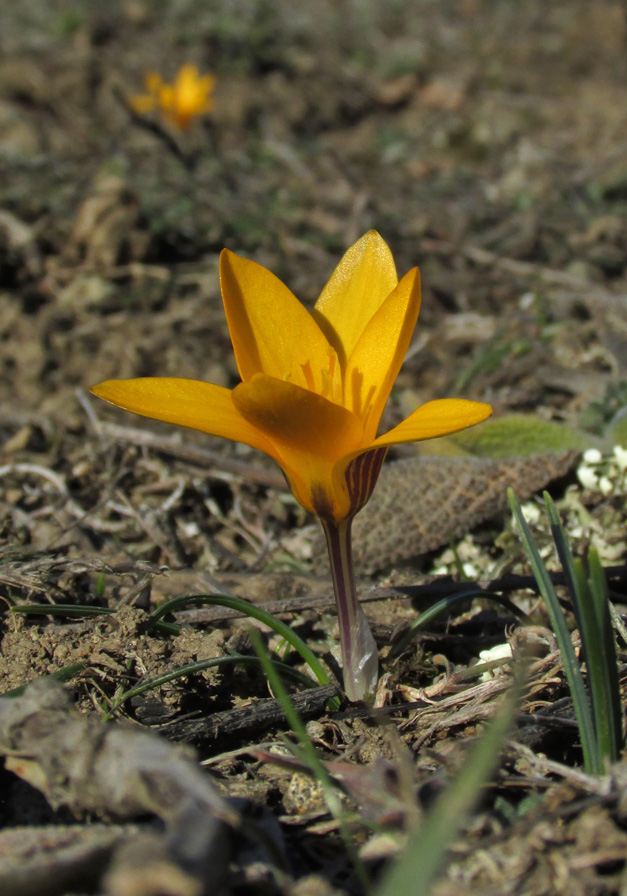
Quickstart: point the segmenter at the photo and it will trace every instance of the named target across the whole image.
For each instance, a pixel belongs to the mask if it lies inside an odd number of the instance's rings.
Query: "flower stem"
[[[351,535],[352,518],[336,523],[331,520],[321,520],[326,538],[334,587],[339,627],[345,693],[350,701],[372,700],[378,679],[378,651],[367,620],[357,597],[353,571]]]

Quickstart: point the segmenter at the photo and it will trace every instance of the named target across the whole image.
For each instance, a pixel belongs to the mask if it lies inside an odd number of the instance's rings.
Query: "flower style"
[[[183,132],[189,130],[193,118],[210,112],[213,107],[212,93],[217,79],[211,74],[200,76],[197,67],[191,64],[185,64],[180,69],[173,84],[164,83],[160,75],[156,73],[149,73],[145,79],[147,94],[131,97],[130,107],[137,113],[146,114],[157,108],[166,122]]]
[[[221,291],[241,382],[231,390],[201,381],[172,378],[148,378],[106,381],[90,390],[105,400],[136,413],[248,444],[268,454],[279,464],[297,501],[321,520],[326,535],[336,596],[346,694],[353,700],[368,698],[377,684],[378,652],[355,591],[351,552],[350,531],[352,519],[370,497],[389,445],[443,436],[484,421],[492,412],[488,404],[456,399],[429,401],[388,432],[377,436],[380,419],[411,338],[420,308],[420,281],[417,267],[398,280],[391,252],[377,232],[370,231],[346,252],[310,313],[281,281],[263,267],[224,249],[220,258]]]

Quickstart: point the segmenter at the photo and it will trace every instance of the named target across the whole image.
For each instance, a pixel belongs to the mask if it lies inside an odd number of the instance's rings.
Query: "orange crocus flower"
[[[131,97],[130,106],[136,113],[145,114],[157,109],[169,124],[183,132],[189,130],[193,118],[210,112],[213,107],[213,92],[216,80],[212,74],[201,75],[194,64],[185,64],[180,69],[173,84],[164,83],[160,75],[156,73],[149,73],[145,79],[148,94]]]
[[[387,433],[377,435],[381,416],[410,341],[420,308],[420,279],[417,267],[398,280],[391,252],[378,233],[370,231],[346,252],[310,313],[281,281],[261,265],[224,250],[219,261],[223,301],[241,381],[233,390],[201,381],[173,378],[149,378],[107,381],[91,388],[94,395],[136,413],[248,444],[265,452],[279,464],[298,503],[320,518],[327,538],[338,611],[346,693],[350,699],[362,699],[373,693],[377,678],[377,650],[355,591],[350,544],[350,522],[370,497],[389,445],[444,436],[483,421],[492,413],[489,405],[460,399],[444,399],[428,402]]]

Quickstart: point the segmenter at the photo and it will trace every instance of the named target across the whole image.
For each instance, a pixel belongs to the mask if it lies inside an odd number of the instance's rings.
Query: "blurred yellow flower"
[[[194,117],[208,114],[214,106],[212,94],[217,80],[210,74],[201,76],[196,66],[191,64],[186,64],[181,67],[173,84],[164,83],[160,75],[156,73],[149,73],[145,79],[147,94],[134,96],[129,101],[131,108],[139,114],[145,114],[157,109],[166,122],[179,130],[184,132],[188,130]]]
[[[377,674],[377,650],[355,593],[350,544],[350,523],[370,497],[389,445],[444,436],[483,421],[492,413],[488,404],[458,399],[444,399],[428,402],[387,433],[376,435],[382,413],[408,347],[420,308],[420,279],[417,267],[398,280],[391,252],[377,232],[370,231],[346,252],[310,313],[281,281],[264,267],[224,249],[220,259],[221,292],[241,382],[232,390],[206,382],[177,378],[147,378],[107,381],[91,388],[96,396],[139,414],[248,444],[270,455],[281,467],[297,501],[321,520],[327,538],[339,617],[346,692],[351,699],[360,699],[373,692]]]

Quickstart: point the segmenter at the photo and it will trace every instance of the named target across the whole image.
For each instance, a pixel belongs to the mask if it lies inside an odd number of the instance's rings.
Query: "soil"
[[[367,0],[171,2],[23,0],[0,9],[0,610],[1,636],[0,690],[4,695],[39,677],[60,673],[83,715],[116,720],[195,747],[225,797],[262,812],[288,859],[279,873],[266,856],[236,850],[223,882],[225,892],[362,893],[335,821],[304,769],[266,756],[295,739],[253,658],[248,619],[218,607],[190,605],[165,620],[183,625],[179,635],[152,627],[149,615],[166,597],[234,593],[279,614],[337,674],[337,632],[328,573],[321,564],[317,524],[289,497],[269,460],[247,448],[132,417],[87,397],[88,386],[109,378],[182,375],[233,387],[238,377],[219,292],[217,258],[224,245],[270,268],[310,308],[345,249],[372,227],[389,242],[400,273],[419,264],[424,288],[419,326],[383,419],[386,430],[430,398],[456,396],[491,402],[497,420],[520,414],[561,425],[557,444],[539,446],[540,455],[576,448],[577,458],[541,483],[551,485],[578,554],[594,540],[605,564],[616,568],[611,597],[625,611],[625,461],[613,444],[627,445],[627,160],[627,8],[624,3]],[[380,555],[390,533],[377,539],[377,562],[360,553],[360,587],[381,653],[378,710],[302,699],[301,685],[290,684],[319,755],[343,781],[354,843],[373,882],[383,878],[390,858],[459,765],[511,680],[507,664],[486,681],[469,672],[482,651],[510,637],[517,618],[483,599],[458,604],[392,659],[390,645],[451,577],[486,582],[529,571],[520,543],[499,504],[474,517],[462,502],[438,546]],[[585,775],[561,663],[535,592],[503,588],[542,632],[514,734],[493,782],[458,841],[435,893],[625,893],[627,857],[622,763],[606,779]],[[152,70],[170,81],[187,61],[217,76],[214,108],[183,133],[128,106]],[[84,819],[43,801],[6,762],[0,799],[0,840],[18,826],[83,824],[76,829],[100,839],[106,810]],[[202,893],[206,878],[141,886],[123,864],[95,875],[86,893]],[[129,689],[197,661],[224,658],[234,651],[252,657],[250,666],[213,665],[124,698]],[[54,863],[47,882],[14,893],[78,892]],[[411,499],[401,488],[395,525],[406,541]],[[486,454],[486,447],[448,443],[422,450]],[[573,467],[587,446],[602,452],[577,479]],[[432,475],[445,500],[452,473],[444,466]],[[548,557],[548,527],[539,516],[533,527]],[[111,827],[107,841],[120,845],[132,829]],[[47,605],[35,614],[12,611],[23,604]],[[254,622],[274,650],[280,638]],[[73,615],[66,606],[91,609],[93,616]],[[501,445],[498,476],[508,480]],[[496,476],[486,461],[485,485]],[[416,457],[413,445],[395,456]],[[304,672],[297,655],[285,660]]]

